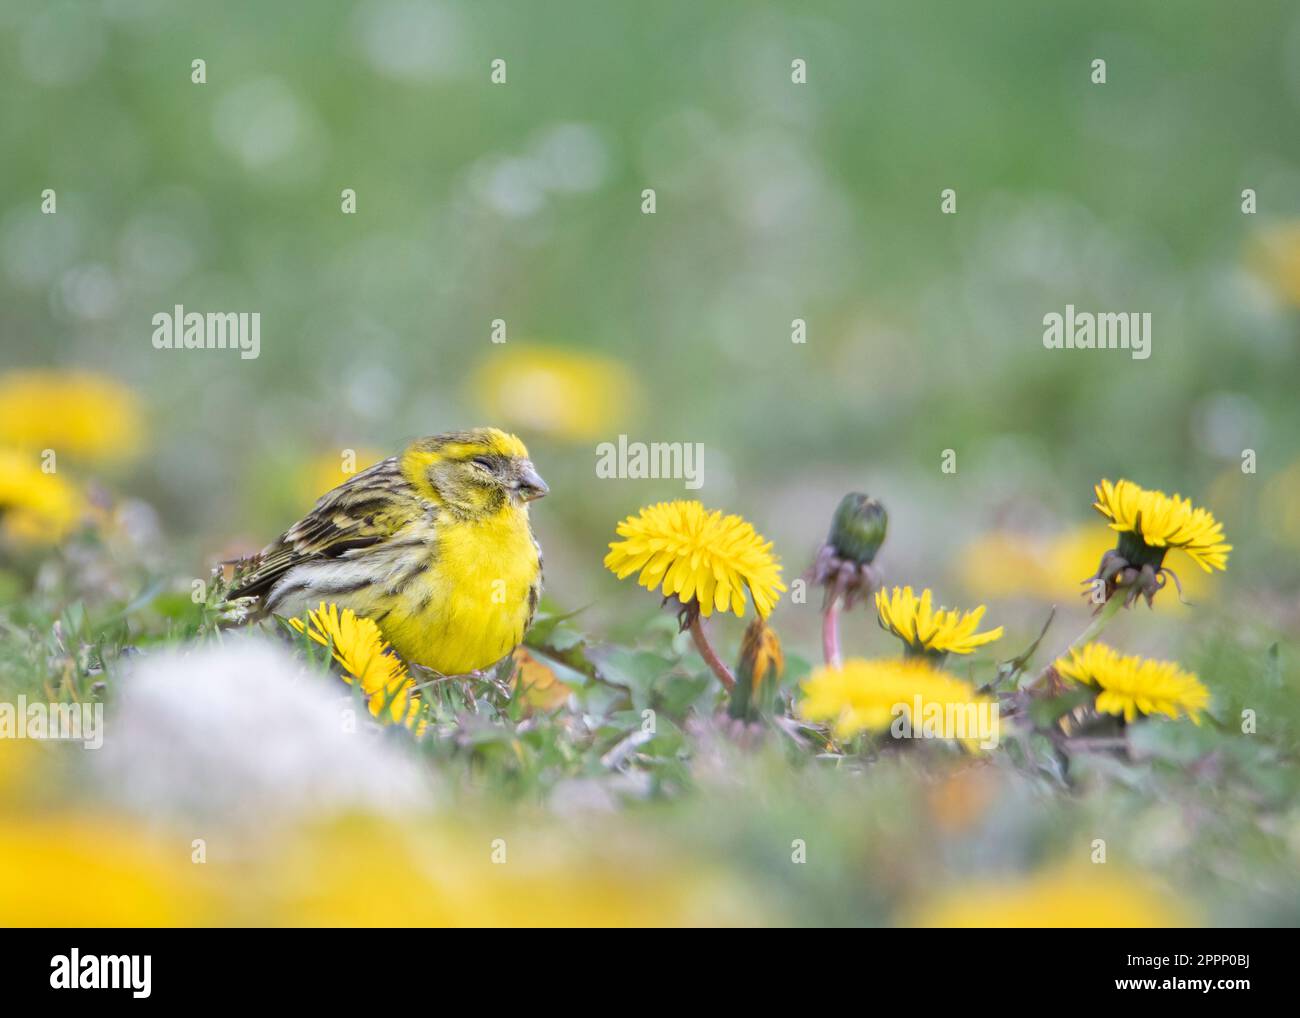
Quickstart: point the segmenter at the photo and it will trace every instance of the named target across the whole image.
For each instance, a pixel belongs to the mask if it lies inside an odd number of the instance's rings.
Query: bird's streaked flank
[[[398,455],[371,466],[320,498],[313,510],[260,553],[239,563],[230,597],[258,596],[264,612],[291,617],[328,602],[374,620],[393,648],[407,660],[446,674],[465,674],[494,664],[518,646],[535,612],[541,591],[541,554],[529,522],[528,503],[549,492],[519,438],[491,427],[418,439]]]

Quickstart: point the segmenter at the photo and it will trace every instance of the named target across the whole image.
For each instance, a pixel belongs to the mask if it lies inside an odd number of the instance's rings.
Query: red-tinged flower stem
[[[822,637],[824,656],[827,666],[834,668],[840,668],[842,663],[839,635],[839,601],[837,593],[832,593],[823,613]]]
[[[689,625],[695,646],[697,650],[728,692],[732,691],[736,682],[734,675],[724,662],[719,658],[707,639],[700,616],[696,614]]]

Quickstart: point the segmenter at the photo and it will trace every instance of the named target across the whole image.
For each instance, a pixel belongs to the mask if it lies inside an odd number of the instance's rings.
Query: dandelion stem
[[[1124,598],[1117,591],[1106,603],[1100,613],[1095,617],[1091,623],[1067,648],[1067,653],[1071,650],[1084,646],[1096,638],[1122,606]]]
[[[823,614],[822,637],[824,656],[827,666],[834,668],[842,667],[839,634],[839,603],[837,593],[831,593]]]
[[[1105,604],[1102,609],[1083,632],[1078,635],[1069,645],[1064,653],[1068,655],[1071,651],[1085,646],[1096,638],[1123,605],[1124,599],[1118,590]],[[1045,683],[1054,670],[1054,663],[1049,663],[1027,688],[1031,690],[1037,689]]]
[[[719,658],[707,639],[700,616],[696,614],[689,625],[695,646],[701,656],[729,693],[735,686],[735,677],[725,663]]]

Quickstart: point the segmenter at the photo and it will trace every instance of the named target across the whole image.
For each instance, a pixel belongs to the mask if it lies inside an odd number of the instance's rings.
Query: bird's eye
[[[493,468],[493,462],[487,457],[480,456],[472,458],[472,462],[476,465],[489,472],[491,472]]]

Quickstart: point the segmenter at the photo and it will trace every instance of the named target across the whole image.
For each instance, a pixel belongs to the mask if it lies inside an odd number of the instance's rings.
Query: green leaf
[[[656,683],[671,671],[673,663],[650,651],[631,651],[620,647],[604,646],[590,650],[588,656],[596,667],[598,675],[605,681],[628,689],[632,694],[633,704],[638,710],[648,706]]]
[[[574,687],[584,687],[591,683],[591,678],[584,672],[567,664],[559,658],[535,647],[530,647],[528,652],[535,659],[549,668],[558,680],[566,685]]]
[[[544,607],[538,611],[526,636],[525,641],[527,645],[545,645],[551,642],[552,634],[564,623],[587,610],[588,605],[566,613],[557,613]],[[568,627],[572,632],[576,632],[572,627]]]

